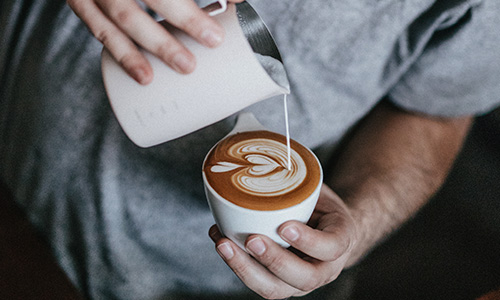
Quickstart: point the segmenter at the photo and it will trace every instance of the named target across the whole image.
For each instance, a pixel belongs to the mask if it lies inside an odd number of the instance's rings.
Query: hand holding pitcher
[[[113,1],[107,0],[67,0],[69,5],[88,27],[92,33],[110,52],[131,77],[141,84],[149,84],[153,78],[153,70],[149,62],[139,50],[137,45],[149,51],[179,73],[190,73],[195,69],[196,59],[193,54],[168,31],[143,10],[134,0]],[[169,23],[185,32],[200,43],[210,48],[218,46],[224,39],[225,32],[222,26],[205,11],[199,8],[195,2],[191,0],[160,1],[144,0],[145,4]],[[241,2],[244,0],[227,0],[234,3]],[[219,1],[223,5],[227,1]]]

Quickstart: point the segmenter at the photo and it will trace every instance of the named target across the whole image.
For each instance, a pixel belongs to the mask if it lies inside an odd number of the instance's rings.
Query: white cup
[[[272,37],[259,16],[247,2],[225,5],[225,1],[219,1],[221,8],[210,13],[225,29],[225,41],[218,47],[212,50],[200,44],[182,31],[171,32],[193,53],[197,60],[197,66],[194,72],[187,75],[177,73],[149,52],[141,50],[151,64],[154,74],[153,82],[145,86],[139,84],[127,74],[105,48],[102,53],[102,71],[105,88],[113,110],[123,130],[134,143],[142,147],[150,147],[185,135],[221,120],[256,102],[281,94],[289,93],[288,88],[281,86],[275,82],[262,66],[255,53],[271,57],[281,61],[281,57]]]
[[[290,245],[280,237],[277,230],[281,224],[287,221],[296,220],[305,223],[309,220],[316,205],[322,185],[323,178],[323,174],[321,173],[316,189],[306,198],[301,202],[293,206],[286,208],[272,211],[254,210],[242,207],[235,204],[222,197],[209,183],[204,172],[202,172],[206,196],[212,213],[216,223],[223,235],[230,239],[243,249],[245,249],[244,245],[247,238],[250,234],[259,234],[266,235],[277,243],[284,247],[288,247]],[[230,136],[239,132],[261,130],[267,130],[249,113],[244,113],[239,115],[237,123],[235,127],[226,137]],[[321,171],[320,161],[316,158],[320,171]]]

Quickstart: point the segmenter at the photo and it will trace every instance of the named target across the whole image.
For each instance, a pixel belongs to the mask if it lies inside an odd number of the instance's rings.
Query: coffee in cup
[[[291,139],[290,164],[288,166],[286,138],[280,134],[265,130],[253,130],[234,133],[228,136],[215,145],[207,155],[203,167],[203,177],[208,201],[217,224],[222,233],[244,249],[244,243],[249,234],[264,234],[285,247],[289,245],[279,237],[277,230],[282,223],[291,220],[297,220],[305,223],[309,219],[316,204],[322,184],[322,170],[318,160],[310,149]]]
[[[267,211],[283,209],[300,203],[314,192],[320,180],[321,172],[317,159],[311,151],[295,141],[291,141],[291,165],[288,167],[286,141],[284,136],[270,131],[262,131],[241,132],[230,136],[219,143],[209,154],[204,165],[204,171],[208,182],[217,193],[234,204],[249,209]]]

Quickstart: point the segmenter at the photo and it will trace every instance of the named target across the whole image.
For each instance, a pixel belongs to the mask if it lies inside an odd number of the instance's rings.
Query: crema
[[[280,210],[298,204],[312,194],[317,187],[321,176],[320,165],[313,153],[308,149],[295,141],[290,140],[290,166],[288,166],[287,142],[285,136],[269,131],[262,130],[237,133],[222,140],[213,148],[206,158],[203,170],[208,182],[217,193],[225,199],[239,206],[255,210]]]

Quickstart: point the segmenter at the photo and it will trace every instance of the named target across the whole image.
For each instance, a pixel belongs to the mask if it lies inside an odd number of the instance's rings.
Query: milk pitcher
[[[276,60],[282,67],[282,58],[272,37],[264,23],[253,8],[246,2],[235,4],[221,2],[221,8],[210,13],[224,28],[226,33],[224,42],[218,47],[213,49],[206,48],[181,31],[172,32],[196,57],[198,63],[194,72],[186,75],[175,72],[157,58],[145,50],[141,50],[149,61],[153,69],[155,79],[148,85],[142,86],[128,76],[105,48],[102,53],[102,74],[107,94],[113,110],[123,130],[134,143],[141,147],[151,147],[185,135],[221,120],[256,102],[281,94],[289,94],[288,82],[284,68],[266,67],[266,60]]]

